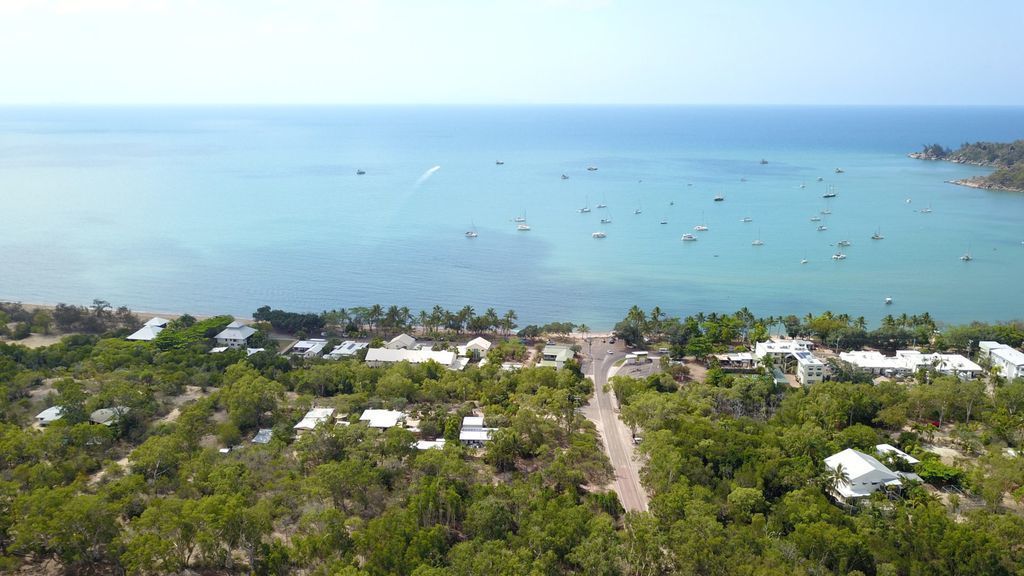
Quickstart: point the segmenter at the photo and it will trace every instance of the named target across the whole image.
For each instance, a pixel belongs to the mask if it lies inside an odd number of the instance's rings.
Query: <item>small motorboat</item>
[[[365,170],[361,169],[357,169],[356,174],[357,175],[363,175],[366,173]]]
[[[682,235],[681,240],[684,241],[697,241],[698,238],[694,235],[689,233]]]
[[[606,237],[606,233],[602,231],[592,232],[592,238],[598,239],[602,239]]]

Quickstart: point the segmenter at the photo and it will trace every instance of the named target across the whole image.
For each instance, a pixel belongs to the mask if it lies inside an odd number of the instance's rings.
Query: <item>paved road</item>
[[[624,508],[628,511],[646,511],[648,507],[648,497],[639,480],[639,466],[635,458],[631,431],[618,417],[615,407],[615,400],[612,394],[603,391],[609,371],[617,360],[624,358],[625,354],[621,344],[613,345],[602,343],[601,339],[594,339],[592,346],[593,360],[586,360],[583,365],[584,373],[594,381],[595,392],[584,412],[589,419],[594,422],[604,442],[604,447],[614,469],[615,478],[611,487],[615,490]],[[584,342],[582,352],[585,357],[590,351]],[[610,349],[614,351],[610,354],[606,353]]]

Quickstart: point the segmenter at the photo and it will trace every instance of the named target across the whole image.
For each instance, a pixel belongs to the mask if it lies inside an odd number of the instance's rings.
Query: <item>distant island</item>
[[[986,176],[976,177],[950,181],[954,184],[978,188],[1020,192],[1024,192],[1024,140],[1018,140],[1011,143],[997,143],[987,142],[965,143],[955,152],[938,144],[925,145],[922,151],[909,154],[908,157],[924,160],[937,160],[995,168],[994,172]]]

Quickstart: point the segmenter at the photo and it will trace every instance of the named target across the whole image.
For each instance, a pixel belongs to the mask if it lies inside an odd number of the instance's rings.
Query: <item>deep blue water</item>
[[[609,329],[633,303],[681,315],[748,307],[758,315],[832,311],[864,316],[874,323],[885,314],[928,312],[947,323],[1024,317],[1019,291],[1024,275],[1024,195],[976,190],[943,183],[986,170],[906,159],[905,154],[935,141],[954,148],[965,141],[1024,138],[1024,108],[668,107],[558,107],[412,107],[0,108],[0,300],[89,303],[95,296],[138,309],[247,315],[260,305],[310,311],[377,303],[406,305],[415,310],[434,306],[516,309],[522,324],[565,319]],[[844,262],[830,259],[840,238],[852,241]],[[511,218],[523,214],[533,229],[518,233]],[[827,202],[820,196],[833,184],[839,197]],[[468,240],[462,233],[474,225],[480,237]],[[687,231],[699,235],[698,242],[680,242]],[[813,215],[829,228],[818,233]],[[974,261],[958,259],[968,249]],[[869,240],[877,229],[886,239]],[[692,232],[702,222],[710,231]]]

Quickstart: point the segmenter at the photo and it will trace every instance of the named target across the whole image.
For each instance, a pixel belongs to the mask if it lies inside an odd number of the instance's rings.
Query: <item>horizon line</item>
[[[833,108],[837,107],[852,108],[881,108],[885,107],[922,108],[1024,108],[1024,102],[1020,103],[728,103],[706,102],[427,102],[212,102],[0,102],[0,108],[57,107],[234,107],[443,107],[606,107],[659,107],[778,108]]]

